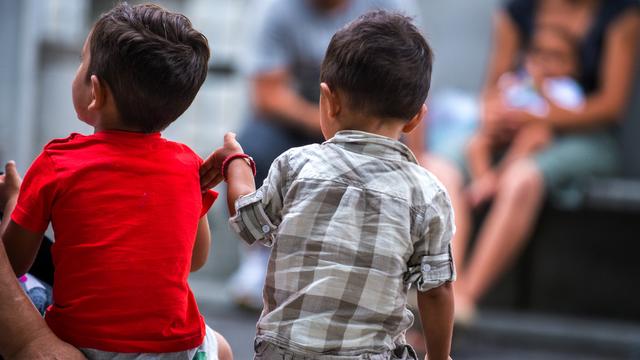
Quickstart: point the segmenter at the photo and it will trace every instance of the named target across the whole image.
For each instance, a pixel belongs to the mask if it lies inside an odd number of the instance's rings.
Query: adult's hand
[[[20,176],[16,168],[15,162],[9,161],[5,166],[5,173],[0,176],[0,211],[4,210],[6,203],[14,198],[16,198],[19,192],[20,186],[22,181]]]

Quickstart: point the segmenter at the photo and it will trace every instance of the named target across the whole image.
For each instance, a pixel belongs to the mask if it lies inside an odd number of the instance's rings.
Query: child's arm
[[[449,356],[453,326],[453,305],[452,282],[456,278],[451,247],[451,240],[455,230],[452,206],[449,197],[443,189],[439,189],[426,205],[423,217],[419,217],[415,230],[419,235],[414,242],[414,251],[408,263],[408,269],[404,279],[409,285],[416,285],[419,308],[427,346],[428,360],[446,360]]]
[[[193,272],[197,271],[203,267],[207,261],[210,250],[211,242],[211,234],[206,213],[200,220],[198,225],[194,247],[192,253],[192,257],[190,271]]]
[[[235,215],[235,202],[240,197],[251,193],[255,191],[255,186],[254,179],[251,167],[242,159],[237,159],[230,162],[226,170],[227,180],[227,204],[231,216]],[[244,152],[240,144],[236,141],[234,133],[226,133],[224,137],[224,142],[223,146],[212,153],[203,164],[201,168],[201,181],[203,184],[203,188],[208,188],[210,185],[220,181],[224,174],[221,174],[222,166],[224,161],[228,156],[236,154],[243,154]]]
[[[453,328],[453,314],[454,313],[452,283],[446,281],[444,284],[426,292],[418,292],[418,304],[426,342],[429,360],[436,360],[440,359],[445,360],[449,358]]]
[[[236,140],[234,134],[228,132],[225,136],[224,146],[215,151],[205,162],[202,167],[201,174],[204,184],[217,176],[226,175],[227,187],[227,198],[228,206],[231,217],[229,221],[232,229],[242,239],[250,245],[257,241],[267,246],[271,245],[275,239],[276,231],[281,220],[285,189],[291,164],[287,152],[278,157],[272,164],[267,177],[260,189],[256,190],[253,175],[256,166],[248,159],[236,158],[231,156],[237,154],[244,155],[242,148]],[[227,163],[222,166],[226,158]]]
[[[229,164],[227,171],[227,203],[230,215],[232,216],[236,215],[235,204],[236,200],[242,196],[255,192],[255,184],[253,175],[250,167],[243,161],[234,161]]]
[[[21,276],[27,272],[31,266],[34,260],[42,240],[42,233],[35,233],[25,229],[11,220],[10,219],[17,202],[21,181],[20,177],[16,169],[15,163],[10,162],[5,165],[6,174],[0,177],[0,204],[3,208],[3,220],[0,226],[0,235],[12,267],[17,276]]]
[[[2,236],[2,240],[12,267],[17,277],[21,276],[28,272],[34,261],[43,238],[43,233],[35,233],[25,229],[11,220]]]

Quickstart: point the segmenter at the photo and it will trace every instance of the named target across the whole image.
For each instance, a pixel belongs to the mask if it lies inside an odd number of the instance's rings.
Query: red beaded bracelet
[[[237,153],[228,156],[225,158],[221,166],[221,172],[223,176],[224,181],[227,182],[227,172],[229,164],[234,160],[239,159],[244,159],[251,168],[254,177],[256,174],[256,166],[255,162],[252,157],[246,154],[242,153]]]

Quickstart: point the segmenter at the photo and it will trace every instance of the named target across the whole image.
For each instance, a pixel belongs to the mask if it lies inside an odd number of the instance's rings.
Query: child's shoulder
[[[87,136],[77,133],[72,133],[65,138],[57,138],[50,141],[44,146],[44,150],[58,150],[67,148],[67,147],[75,145],[84,141]]]
[[[320,144],[311,144],[303,146],[290,148],[277,157],[274,163],[280,163],[284,162],[289,163],[304,161],[314,158],[317,152],[321,150]]]
[[[433,204],[434,200],[435,199],[443,196],[448,199],[448,194],[444,186],[437,177],[428,170],[422,166],[417,164],[411,166],[412,172],[411,181],[414,195],[413,198],[415,203],[423,205],[428,205]]]

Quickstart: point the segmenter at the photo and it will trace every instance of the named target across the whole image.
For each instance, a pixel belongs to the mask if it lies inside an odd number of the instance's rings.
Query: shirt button
[[[269,232],[270,230],[270,229],[269,225],[266,225],[266,224],[262,226],[262,230],[264,234],[265,232],[265,234]]]
[[[431,266],[428,264],[423,264],[422,266],[422,270],[423,272],[427,272],[431,270]]]

